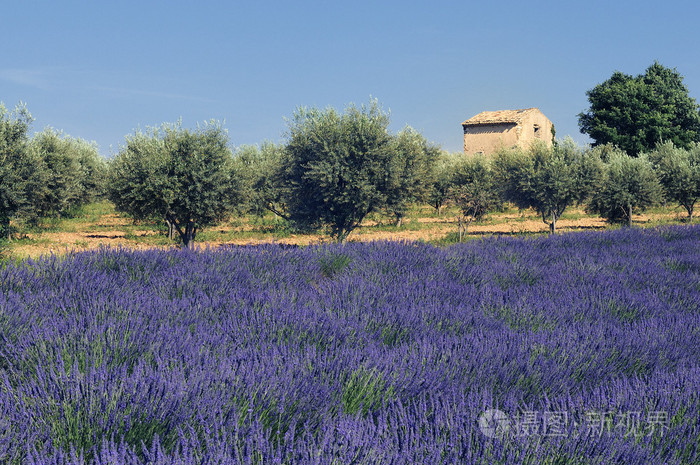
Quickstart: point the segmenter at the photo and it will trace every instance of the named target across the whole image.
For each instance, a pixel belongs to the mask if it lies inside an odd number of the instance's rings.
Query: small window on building
[[[534,125],[534,134],[536,138],[540,138],[541,136],[540,126],[538,125]]]

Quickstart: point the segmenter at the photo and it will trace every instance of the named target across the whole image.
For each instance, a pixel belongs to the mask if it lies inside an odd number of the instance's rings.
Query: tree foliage
[[[178,234],[185,248],[191,248],[199,229],[223,219],[229,214],[235,200],[236,180],[233,175],[231,151],[228,147],[228,138],[224,129],[215,121],[193,131],[182,129],[180,125],[164,125],[159,129],[153,129],[146,133],[138,131],[127,139],[126,145],[113,162],[110,170],[109,195],[118,210],[133,215],[135,219],[162,218]]]
[[[423,136],[411,127],[407,127],[393,137],[391,146],[392,154],[390,161],[391,166],[386,170],[390,176],[386,191],[387,192],[386,207],[387,212],[395,217],[399,226],[408,209],[408,205],[413,202],[425,202],[428,198],[434,173],[434,168],[440,153],[439,147],[429,143]]]
[[[443,206],[450,200],[451,190],[453,186],[455,168],[459,161],[464,158],[464,153],[450,153],[442,150],[436,159],[427,197],[427,202],[440,214]]]
[[[283,164],[283,178],[285,185],[285,201],[289,218],[300,228],[311,229],[327,226],[332,236],[340,242],[344,242],[349,234],[357,227],[368,214],[389,206],[389,198],[395,206],[398,199],[394,197],[397,186],[395,180],[401,176],[394,171],[403,165],[395,161],[397,143],[388,131],[389,118],[375,100],[368,105],[358,106],[349,105],[342,114],[331,108],[320,110],[316,108],[298,110],[290,121],[285,160]]]
[[[238,148],[234,154],[234,171],[240,182],[240,204],[243,209],[261,217],[266,210],[280,217],[287,219],[286,210],[283,199],[284,186],[281,178],[284,155],[284,146],[264,141],[259,147],[255,145],[245,145]]]
[[[636,158],[628,155],[622,151],[618,150],[611,154],[608,162],[605,166],[604,175],[590,202],[589,208],[611,222],[624,223],[631,227],[632,221],[632,214],[637,211],[641,211],[660,202],[663,197],[662,188],[647,156],[643,154]]]
[[[27,214],[32,211],[33,200],[32,196],[44,183],[41,161],[28,146],[28,130],[33,119],[24,105],[17,106],[12,112],[8,111],[4,105],[0,104],[0,236],[9,239],[11,235],[10,222],[22,213]]]
[[[501,208],[502,202],[497,188],[489,159],[480,154],[467,157],[463,157],[453,165],[454,170],[451,181],[452,185],[449,192],[449,197],[460,210],[460,214],[458,219],[459,241],[461,242],[470,224],[481,219],[490,211]]]
[[[659,143],[669,141],[680,147],[688,149],[693,142],[700,141],[700,116],[698,104],[691,98],[680,74],[674,69],[666,68],[657,62],[652,65],[642,74],[635,77],[617,71],[607,80],[587,92],[590,108],[579,114],[579,124],[581,132],[587,134],[595,141],[594,145],[611,143],[632,155],[650,151]]]
[[[700,144],[693,144],[688,150],[674,146],[672,142],[667,142],[658,146],[649,156],[663,188],[666,198],[677,203],[687,210],[689,223],[693,221],[694,207],[700,197]]]
[[[556,223],[568,207],[583,200],[602,175],[602,162],[590,152],[585,153],[570,139],[566,139],[562,142],[550,148],[543,144],[533,144],[526,153],[517,148],[499,152],[494,161],[494,167],[503,198],[512,202],[520,208],[532,208],[540,214],[544,223],[548,225],[551,233],[556,232]]]
[[[46,128],[42,132],[35,134],[31,141],[30,146],[41,161],[41,168],[45,170],[44,177],[45,182],[34,193],[34,201],[35,213],[39,216],[61,216],[69,213],[72,208],[94,201],[103,193],[106,168],[105,163],[98,154],[96,145],[83,140],[66,136],[52,128]]]

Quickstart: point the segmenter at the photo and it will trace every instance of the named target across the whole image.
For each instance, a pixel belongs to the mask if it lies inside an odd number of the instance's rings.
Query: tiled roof
[[[480,113],[473,117],[468,119],[462,123],[463,126],[476,125],[495,124],[512,123],[516,124],[522,121],[524,117],[533,112],[539,112],[538,108],[531,108],[527,109],[510,110],[490,111],[485,111]]]

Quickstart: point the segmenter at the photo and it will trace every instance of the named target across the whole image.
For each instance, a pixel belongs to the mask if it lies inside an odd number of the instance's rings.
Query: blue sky
[[[462,150],[461,122],[483,110],[539,107],[555,124],[558,137],[570,135],[582,145],[589,140],[578,131],[577,114],[588,107],[585,92],[618,70],[636,76],[655,61],[680,71],[692,97],[700,98],[700,2],[690,1],[498,1],[352,1],[237,2],[233,1],[23,1],[3,4],[0,73],[0,100],[9,108],[23,100],[34,117],[34,131],[50,125],[73,136],[98,142],[102,155],[114,154],[134,130],[180,119],[187,128],[212,118],[225,121],[233,146],[271,141],[284,142],[287,118],[300,106],[344,108],[350,101],[361,105],[374,96],[391,115],[391,129],[397,131],[408,124],[448,151]]]

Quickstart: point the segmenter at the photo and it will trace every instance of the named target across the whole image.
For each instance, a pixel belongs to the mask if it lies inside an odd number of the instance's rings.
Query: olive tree
[[[689,149],[677,148],[671,141],[657,146],[655,150],[649,154],[649,158],[652,163],[663,188],[666,198],[679,204],[688,212],[688,222],[693,222],[694,207],[700,197],[700,144],[692,144]]]
[[[325,110],[300,108],[289,122],[285,158],[281,169],[285,187],[284,199],[290,220],[300,228],[314,229],[326,226],[337,241],[344,242],[352,231],[356,229],[368,214],[386,207],[392,176],[393,139],[387,129],[389,122],[389,116],[382,111],[377,102],[373,101],[368,105],[361,106],[349,105],[342,114],[331,108]]]
[[[427,197],[428,202],[436,211],[439,216],[443,207],[449,200],[450,198],[456,164],[464,157],[464,153],[450,153],[445,151],[441,151],[436,160]]]
[[[96,145],[83,140],[66,136],[52,128],[46,128],[41,132],[34,135],[30,144],[31,148],[42,161],[42,166],[45,171],[45,183],[36,191],[34,204],[38,215],[43,216],[55,215],[60,216],[68,214],[72,208],[88,203],[101,196],[104,187],[105,163],[98,154]]]
[[[490,160],[482,155],[478,154],[468,157],[464,157],[455,164],[452,179],[449,197],[461,211],[458,220],[459,241],[461,242],[470,224],[483,218],[486,213],[495,209],[501,208],[502,203],[491,167]]]
[[[33,210],[33,195],[44,183],[44,172],[41,161],[28,146],[28,130],[33,119],[24,105],[17,106],[12,112],[8,111],[4,105],[0,103],[0,236],[9,240],[11,236],[10,222],[23,213],[29,215]]]
[[[543,144],[533,144],[527,152],[522,152],[519,148],[499,152],[494,161],[498,182],[504,198],[512,202],[520,208],[532,208],[540,214],[543,222],[549,226],[550,233],[555,233],[557,222],[567,208],[585,199],[602,175],[602,162],[591,152],[584,152],[570,138],[549,148]]]
[[[103,157],[99,155],[96,143],[87,141],[79,138],[71,139],[74,152],[80,166],[81,171],[80,176],[81,180],[80,184],[79,201],[81,205],[96,201],[105,197],[106,191],[107,162]]]
[[[596,212],[610,222],[623,223],[631,227],[633,212],[643,210],[660,202],[663,197],[662,188],[647,156],[643,154],[636,158],[632,157],[619,150],[609,155],[609,160],[605,167],[603,179],[593,196],[590,203],[590,210]]]
[[[111,164],[109,186],[109,196],[118,210],[140,219],[157,217],[165,220],[171,229],[178,234],[184,248],[192,248],[198,230],[226,218],[233,207],[237,181],[233,175],[231,153],[226,132],[217,122],[211,122],[193,131],[181,128],[180,124],[163,126],[145,133],[138,131],[132,136],[127,138],[126,145]]]
[[[434,168],[440,153],[439,147],[429,143],[423,136],[411,127],[407,127],[393,137],[391,145],[392,155],[390,159],[390,166],[387,170],[389,181],[386,191],[387,195],[386,206],[386,211],[395,217],[396,225],[400,227],[402,220],[408,209],[408,205],[413,202],[421,202],[428,199],[434,174]]]
[[[284,157],[284,147],[270,142],[265,142],[260,145],[247,145],[239,147],[234,154],[233,165],[236,176],[240,181],[240,195],[242,208],[259,216],[263,215],[266,210],[282,218],[288,219],[283,199],[284,186],[281,177],[282,162]]]

